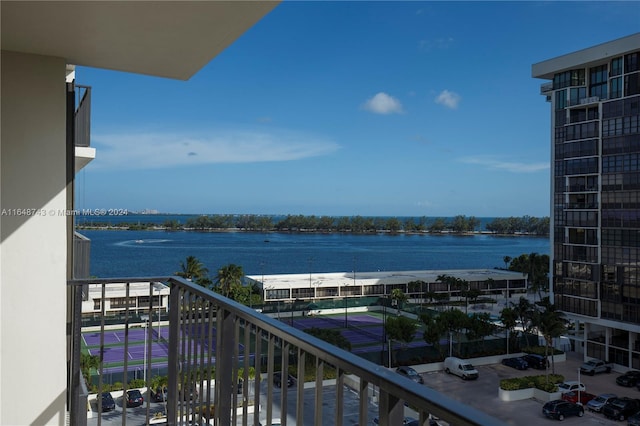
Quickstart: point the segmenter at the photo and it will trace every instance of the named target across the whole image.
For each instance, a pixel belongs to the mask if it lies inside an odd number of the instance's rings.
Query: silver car
[[[586,404],[586,408],[591,411],[596,412],[601,412],[605,404],[609,401],[618,397],[614,394],[600,394]]]

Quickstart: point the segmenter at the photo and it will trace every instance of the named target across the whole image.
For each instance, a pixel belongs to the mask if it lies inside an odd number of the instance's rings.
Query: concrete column
[[[1,56],[1,76],[0,209],[2,213],[0,219],[0,425],[31,424],[64,424],[66,407],[67,358],[66,350],[67,272],[66,176],[65,59],[2,51]]]

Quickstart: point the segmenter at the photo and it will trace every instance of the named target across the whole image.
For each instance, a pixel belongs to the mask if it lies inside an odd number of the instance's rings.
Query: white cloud
[[[384,114],[384,115],[396,113],[397,114],[402,113],[403,111],[402,105],[399,100],[383,92],[381,92],[366,101],[362,106],[362,108],[371,112],[378,114]]]
[[[106,169],[153,169],[189,165],[197,165],[221,163],[241,163],[291,161],[331,154],[341,147],[332,141],[308,135],[290,132],[266,133],[243,131],[227,131],[225,132],[214,132],[207,136],[191,136],[182,134],[148,133],[134,134],[136,133],[94,135],[92,139],[97,150],[96,160],[92,163],[94,167]]]
[[[550,169],[549,168],[549,162],[529,163],[505,161],[486,156],[481,156],[477,157],[465,157],[460,159],[461,162],[480,165],[492,170],[498,170],[516,173],[531,173]]]
[[[453,92],[447,90],[443,90],[435,99],[435,103],[443,105],[451,109],[456,109],[461,99],[459,95]]]

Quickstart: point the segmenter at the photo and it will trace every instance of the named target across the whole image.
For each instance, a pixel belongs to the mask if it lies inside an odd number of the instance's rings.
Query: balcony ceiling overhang
[[[221,52],[276,6],[280,1],[36,1],[10,1],[4,0],[0,2],[1,22],[1,45],[3,50],[64,58],[71,64],[185,80],[189,78]]]

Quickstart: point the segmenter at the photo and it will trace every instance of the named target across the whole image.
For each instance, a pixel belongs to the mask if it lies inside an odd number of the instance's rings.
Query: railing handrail
[[[178,276],[159,276],[154,277],[134,277],[85,279],[74,279],[67,283],[72,286],[95,284],[154,282],[168,283],[173,291],[174,286],[185,288],[189,293],[207,300],[215,301],[216,306],[233,313],[238,318],[252,324],[289,344],[293,345],[327,363],[349,373],[354,374],[368,383],[378,387],[381,391],[393,396],[424,412],[428,412],[455,425],[475,425],[500,426],[506,423],[475,408],[460,402],[426,386],[407,380],[393,371],[335,346],[275,319],[262,314],[253,309],[225,297],[213,291]]]

